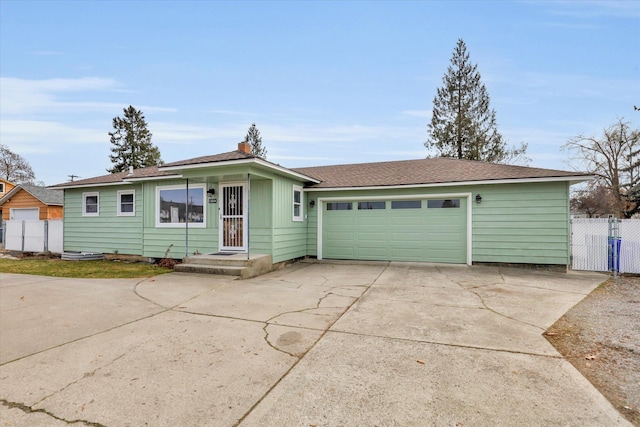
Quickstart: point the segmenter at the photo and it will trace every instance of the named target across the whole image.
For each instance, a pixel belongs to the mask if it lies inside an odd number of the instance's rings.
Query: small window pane
[[[300,205],[296,204],[295,206],[294,204],[294,217],[299,217],[300,215]]]
[[[436,199],[427,201],[428,208],[459,208],[460,206],[460,200],[458,199]]]
[[[98,196],[87,196],[85,200],[86,213],[97,213],[98,211]]]
[[[334,210],[352,210],[352,203],[350,202],[328,202],[327,205],[327,211]]]
[[[301,192],[299,191],[294,191],[294,203],[300,203],[301,197]]]
[[[386,207],[386,202],[382,201],[376,201],[374,202],[358,202],[358,210],[383,209],[387,208]]]
[[[421,208],[421,201],[419,200],[401,200],[399,201],[392,201],[392,209],[417,209]]]

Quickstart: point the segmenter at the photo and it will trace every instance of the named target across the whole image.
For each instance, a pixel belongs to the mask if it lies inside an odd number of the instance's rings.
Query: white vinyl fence
[[[4,239],[3,245],[4,249],[10,250],[30,252],[39,252],[48,251],[56,253],[63,253],[63,220],[11,220],[5,222],[3,227]]]
[[[610,238],[609,219],[581,218],[571,219],[571,247],[572,269],[577,270],[602,271],[610,271],[614,264],[610,257],[613,253],[614,238]],[[619,221],[619,273],[640,273],[640,219],[625,219]]]

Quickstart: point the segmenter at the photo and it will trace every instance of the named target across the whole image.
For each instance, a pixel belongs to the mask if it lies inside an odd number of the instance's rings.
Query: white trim
[[[218,246],[219,250],[246,252],[248,247],[248,220],[249,216],[248,207],[248,199],[249,195],[247,181],[235,181],[233,182],[224,182],[218,183],[219,200],[218,207],[219,211],[218,236]],[[223,187],[233,187],[235,186],[241,186],[243,195],[242,200],[243,206],[242,213],[242,228],[243,226],[242,234],[243,238],[242,247],[237,247],[224,246],[224,234],[223,211],[225,202],[223,196],[224,194]]]
[[[558,177],[536,178],[512,179],[489,180],[475,181],[448,182],[444,183],[418,184],[401,185],[379,186],[353,187],[332,187],[310,188],[305,188],[304,192],[337,191],[352,191],[375,190],[385,190],[413,188],[423,188],[444,187],[459,186],[480,185],[503,184],[529,183],[552,182],[564,182],[568,181],[577,183],[589,180],[595,178],[595,175],[584,176],[579,178],[575,176],[571,177]]]
[[[136,204],[135,189],[129,190],[121,190],[117,192],[117,213],[116,211],[117,216],[135,216],[136,212],[135,206]],[[122,203],[121,196],[124,195],[133,195],[133,212],[122,212]]]
[[[37,218],[34,220],[40,220],[40,210],[39,206],[34,208],[11,208],[9,209],[10,213],[10,220],[15,220],[14,216],[14,212],[17,211],[31,211],[36,210],[37,212]]]
[[[99,192],[83,192],[82,195],[82,216],[85,217],[97,217],[99,216],[100,208],[100,201]],[[95,196],[97,201],[96,206],[97,204],[97,212],[93,213],[88,213],[86,210],[86,198],[88,197],[92,197]]]
[[[224,160],[202,163],[171,166],[160,166],[159,170],[169,171],[191,169],[206,168],[238,165],[254,163],[279,172],[291,176],[301,179],[304,181],[309,182],[319,183],[321,182],[309,176],[298,173],[278,165],[276,165],[258,158],[249,158],[251,159]]]
[[[155,197],[155,203],[156,207],[155,212],[155,228],[186,228],[185,222],[174,222],[162,223],[159,221],[160,215],[160,190],[187,190],[186,184],[176,184],[178,185],[156,186]],[[203,201],[203,222],[189,222],[189,228],[206,228],[207,216],[206,217],[207,203],[207,198],[205,184],[196,184],[192,185],[190,184],[188,188],[190,191],[198,189],[202,189]]]
[[[142,181],[151,181],[173,179],[181,179],[183,175],[176,174],[167,176],[166,175],[153,177],[142,177],[136,178],[132,177],[126,178],[128,177],[123,178],[122,181],[118,181],[103,183],[86,184],[72,185],[65,185],[51,186],[47,188],[54,189],[62,190],[69,189],[73,189],[95,187],[111,186],[126,185],[130,185]]]
[[[183,179],[183,176],[179,174],[175,174],[173,175],[166,175],[151,177],[127,177],[123,178],[123,183],[133,183],[143,181],[150,181],[174,179]]]
[[[467,228],[466,245],[467,249],[466,254],[466,265],[472,265],[472,193],[468,192],[462,193],[423,194],[408,194],[398,195],[376,196],[337,197],[324,197],[316,199],[316,207],[318,208],[317,231],[317,259],[322,260],[322,225],[323,207],[325,202],[342,201],[394,200],[399,200],[413,198],[422,200],[448,198],[467,198]]]
[[[102,183],[94,184],[87,184],[68,186],[52,186],[47,188],[54,189],[62,190],[69,189],[89,188],[98,187],[110,186],[119,185],[129,185],[132,183],[126,182],[121,182],[117,181],[119,182]]]
[[[292,220],[296,222],[300,222],[304,221],[304,195],[303,188],[297,185],[293,185],[292,192]],[[295,193],[296,191],[300,193],[299,210],[297,217],[295,214],[295,208],[296,204],[295,199]]]

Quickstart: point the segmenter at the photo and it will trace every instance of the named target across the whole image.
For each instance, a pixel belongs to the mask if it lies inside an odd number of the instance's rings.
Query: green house
[[[483,263],[532,264],[565,267],[569,264],[569,186],[591,178],[581,173],[442,158],[324,166],[290,169],[251,155],[248,144],[240,143],[236,151],[201,157],[61,184],[53,187],[64,190],[64,251],[130,254],[153,258],[185,258],[194,254],[267,254],[273,267],[283,262],[300,258],[431,262],[468,264]]]

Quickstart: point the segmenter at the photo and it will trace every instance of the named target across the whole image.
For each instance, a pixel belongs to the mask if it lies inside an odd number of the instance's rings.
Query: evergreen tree
[[[440,156],[500,163],[510,163],[520,160],[526,163],[528,159],[524,156],[527,148],[526,143],[515,149],[508,149],[502,136],[497,129],[495,110],[490,108],[490,98],[475,64],[471,63],[463,40],[459,38],[446,74],[443,78],[443,87],[439,88],[433,102],[433,111],[431,122],[428,126],[428,139],[424,146]]]
[[[255,123],[253,123],[248,130],[247,134],[243,142],[251,144],[251,154],[266,159],[267,151],[266,147],[262,147],[262,139],[258,130]]]
[[[113,120],[113,125],[114,131],[109,133],[110,138],[112,155],[109,156],[113,166],[108,172],[113,173],[127,171],[131,165],[136,169],[155,165],[162,164],[161,156],[158,147],[154,146],[151,141],[152,135],[148,129],[143,113],[130,105],[128,108],[123,109],[124,113],[124,118],[116,116]]]

